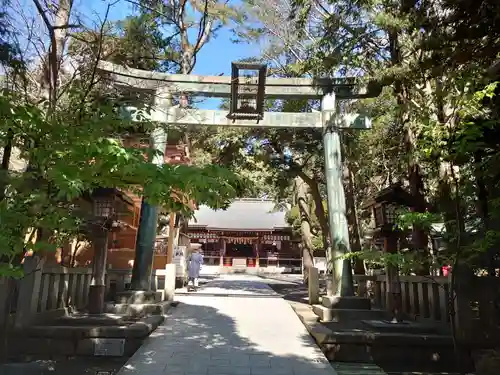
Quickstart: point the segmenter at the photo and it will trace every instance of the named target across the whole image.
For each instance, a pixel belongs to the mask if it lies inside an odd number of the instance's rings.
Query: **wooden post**
[[[17,301],[13,301],[17,304],[15,323],[16,327],[20,327],[25,326],[31,323],[38,309],[38,300],[40,296],[40,290],[44,260],[36,256],[29,256],[24,259],[23,269],[25,275],[19,284],[19,292]]]
[[[478,333],[476,329],[477,325],[475,324],[474,313],[471,305],[471,301],[473,298],[476,302],[481,293],[478,292],[478,279],[482,279],[474,276],[472,269],[466,265],[459,265],[457,268],[453,269],[449,273],[450,284],[449,289],[451,292],[452,287],[451,283],[453,271],[455,274],[453,277],[455,281],[455,295],[450,297],[454,298],[452,307],[455,315],[450,317],[455,320],[457,336],[459,340],[469,340],[476,337]]]
[[[393,322],[398,322],[402,321],[401,312],[402,307],[401,292],[401,287],[399,277],[399,268],[393,265],[387,265],[386,268],[386,305],[393,315]],[[387,233],[384,242],[384,249],[386,253],[395,253],[397,250],[398,237],[396,233]]]
[[[105,309],[104,303],[106,287],[106,271],[108,243],[108,230],[98,228],[95,233],[94,242],[94,254],[92,268],[92,275],[91,284],[89,288],[89,300],[88,309],[90,314],[103,314]]]
[[[166,264],[169,264],[173,262],[173,252],[175,237],[175,222],[176,214],[172,212],[172,213],[169,214],[169,234],[168,238],[167,249]]]

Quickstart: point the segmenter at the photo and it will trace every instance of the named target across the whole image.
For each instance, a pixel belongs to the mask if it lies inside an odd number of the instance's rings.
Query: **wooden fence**
[[[450,277],[399,276],[400,282],[402,305],[402,309],[405,314],[413,318],[420,320],[428,320],[445,323],[449,321],[450,289]],[[387,284],[386,275],[376,276],[354,275],[358,295],[370,298],[374,306],[381,308],[387,308],[387,303],[386,296]]]
[[[88,268],[68,268],[60,266],[43,266],[39,285],[35,286],[39,296],[37,306],[37,312],[42,313],[69,308],[79,309],[85,307],[88,302],[88,296],[91,280],[92,269]]]
[[[91,269],[85,268],[68,268],[60,266],[48,266],[43,264],[43,260],[36,258],[25,258],[25,276],[19,280],[0,280],[0,304],[10,304],[9,317],[2,314],[1,310],[5,313],[6,309],[0,309],[0,321],[7,319],[14,321],[16,325],[25,325],[36,321],[63,315],[67,313],[68,308],[76,309],[85,307],[88,301],[88,294],[91,278]]]
[[[26,258],[24,278],[8,285],[7,280],[0,280],[0,305],[7,300],[7,292],[10,291],[10,320],[15,316],[15,323],[21,325],[53,318],[67,314],[69,310],[82,310],[88,305],[88,296],[91,283],[92,268],[68,268],[61,266],[52,266],[44,265],[43,260],[36,258]],[[131,281],[132,269],[122,270],[108,269],[106,277],[107,296],[110,300],[116,291],[122,291],[127,289]],[[289,259],[269,260],[265,258],[261,258],[264,267],[300,267],[300,259]],[[151,290],[164,290],[166,273],[165,269],[152,271]],[[211,264],[220,266],[220,257],[205,258]],[[248,257],[246,267],[256,267],[255,260]],[[0,322],[3,317],[3,312],[0,312]]]
[[[23,325],[46,320],[67,314],[71,310],[81,310],[87,306],[92,273],[92,268],[68,268],[61,266],[45,266],[41,260],[28,259],[27,263],[32,262],[34,264],[25,264],[25,278],[10,283],[4,278],[0,278],[0,304],[10,303],[10,315],[9,320],[15,321],[16,325]],[[112,296],[114,292],[126,290],[131,277],[131,270],[108,270],[106,278],[107,292],[108,297]],[[164,290],[166,270],[153,270],[152,277],[152,290]],[[0,309],[0,321],[5,318],[3,314],[6,309]]]
[[[420,320],[427,320],[447,324],[450,318],[450,305],[456,310],[455,321],[464,340],[486,342],[500,337],[500,279],[474,276],[458,285],[456,298],[450,298],[450,277],[400,276],[400,282],[403,312],[408,316]],[[15,316],[16,325],[23,325],[63,315],[70,309],[82,309],[87,306],[92,270],[88,268],[70,268],[44,265],[43,261],[27,258],[25,265],[25,277],[11,284],[5,278],[0,278],[0,306],[5,306],[10,285],[11,301],[10,320]],[[387,284],[385,275],[377,276],[353,275],[356,285],[357,295],[368,297],[372,300],[374,307],[387,308],[386,296]],[[127,289],[131,278],[131,269],[121,270],[109,269],[106,280],[109,297],[115,292]],[[153,270],[151,290],[161,290],[165,288],[166,270]],[[6,317],[2,315],[6,312],[5,308],[0,310],[0,321]]]

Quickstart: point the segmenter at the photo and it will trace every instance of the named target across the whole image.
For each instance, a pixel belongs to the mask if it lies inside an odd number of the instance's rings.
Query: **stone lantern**
[[[398,209],[405,207],[412,207],[413,200],[411,195],[403,189],[400,184],[394,184],[380,191],[362,207],[371,211],[373,227],[373,238],[383,240],[383,249],[385,253],[393,254],[398,252],[399,240],[402,234],[396,225],[397,213]],[[401,309],[402,305],[401,296],[401,287],[399,279],[399,270],[397,266],[389,264],[386,267],[386,280],[387,284],[386,291],[386,305],[393,315],[393,323],[401,322]]]

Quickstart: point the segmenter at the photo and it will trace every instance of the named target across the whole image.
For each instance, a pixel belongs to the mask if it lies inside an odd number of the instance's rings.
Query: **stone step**
[[[401,364],[416,371],[431,373],[455,371],[455,354],[451,336],[444,335],[416,334],[390,332],[357,331],[347,330],[345,331],[332,331],[323,338],[323,342],[320,346],[329,360],[340,362],[383,363],[393,363],[395,372]],[[464,367],[472,366],[466,352],[460,355],[464,361]]]
[[[160,291],[125,291],[116,293],[115,300],[116,304],[131,304],[152,303],[158,303],[162,302],[163,298],[163,293]]]
[[[171,302],[167,302],[155,303],[147,303],[129,304],[125,303],[121,304],[109,303],[106,306],[106,312],[108,313],[124,315],[131,318],[138,318],[151,315],[165,315],[171,306]]]
[[[459,372],[425,372],[406,370],[402,369],[396,370],[392,368],[385,369],[383,364],[377,365],[376,364],[340,362],[333,362],[332,365],[338,375],[459,375]]]
[[[8,357],[19,358],[33,357],[50,358],[56,356],[63,357],[86,356],[95,356],[96,345],[101,344],[111,345],[121,352],[108,355],[129,357],[139,348],[146,337],[164,321],[165,317],[161,315],[152,315],[123,324],[112,326],[108,325],[84,325],[80,321],[76,326],[46,324],[38,326],[29,326],[13,330],[8,339]],[[22,374],[29,374],[29,372],[22,372]]]
[[[393,323],[386,315],[386,318],[373,318],[362,320],[362,323],[370,329],[376,330],[378,332],[389,332],[402,334],[403,333],[428,334],[438,334],[442,332],[444,327],[431,323],[407,320],[397,323]]]
[[[66,316],[61,317],[53,320],[51,324],[58,326],[113,326],[126,324],[128,323],[123,315],[114,313],[111,312],[99,315],[93,315],[82,313],[78,313]]]
[[[322,296],[322,306],[333,309],[348,309],[371,310],[371,303],[370,299],[361,297],[350,297],[328,296]]]
[[[368,363],[369,364],[363,363],[355,363],[334,362],[332,365],[338,375],[388,375],[383,369],[378,366],[374,364]]]
[[[313,305],[313,312],[319,317],[321,322],[340,322],[350,320],[368,320],[389,319],[390,315],[387,311],[383,310],[376,309],[372,310],[362,309],[333,309],[320,305]]]
[[[337,322],[323,323],[319,322],[312,308],[309,309],[293,306],[298,316],[327,358],[334,362],[379,363],[393,364],[393,372],[397,373],[402,365],[417,372],[428,373],[452,372],[457,370],[452,336],[445,334],[413,333],[392,331],[378,331],[359,321],[351,319],[347,322]],[[459,353],[464,370],[473,368],[470,355],[467,351]],[[388,368],[384,367],[386,373]]]

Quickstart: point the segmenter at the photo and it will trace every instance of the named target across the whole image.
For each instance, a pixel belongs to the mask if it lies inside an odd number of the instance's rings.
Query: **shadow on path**
[[[335,374],[335,372],[307,332],[288,304],[280,298],[251,298],[247,299],[226,297],[199,298],[195,295],[178,298],[181,302],[164,324],[155,331],[122,369],[120,375],[130,374],[157,375],[161,374],[176,375],[319,375]]]

